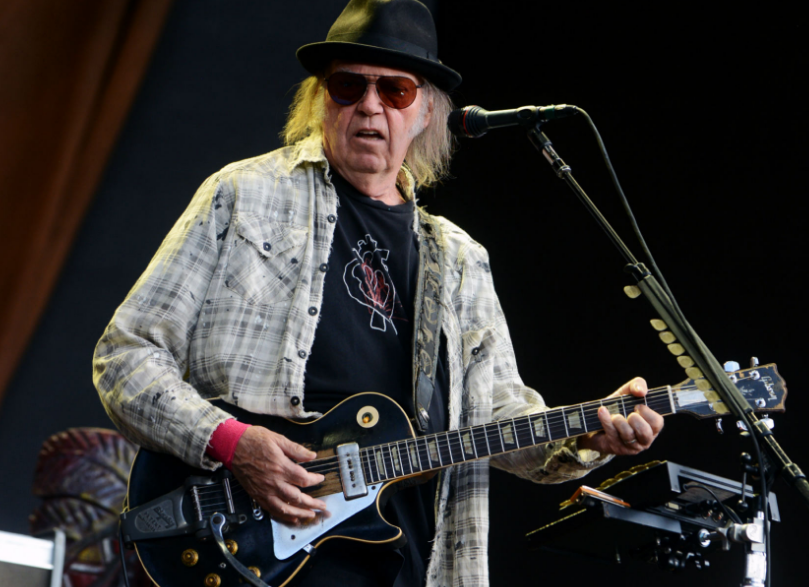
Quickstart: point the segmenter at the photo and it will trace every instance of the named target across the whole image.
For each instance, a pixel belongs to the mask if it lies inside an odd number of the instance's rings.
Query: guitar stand
[[[746,575],[742,585],[761,586],[766,575],[766,560],[764,556],[764,515],[759,503],[759,497],[750,486],[669,462],[654,462],[631,470],[605,482],[597,491],[583,486],[561,508],[563,517],[525,535],[530,548],[602,563],[623,563],[625,556],[656,565],[661,569],[679,571],[689,567],[704,569],[711,566],[705,555],[719,550],[728,552],[731,542],[744,543],[747,551]],[[770,521],[781,521],[775,494],[769,492]],[[751,516],[744,523],[731,508],[738,508],[739,500],[746,504]]]

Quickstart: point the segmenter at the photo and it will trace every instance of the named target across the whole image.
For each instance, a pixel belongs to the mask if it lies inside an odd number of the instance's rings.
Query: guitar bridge
[[[336,450],[338,458],[339,470],[345,499],[348,500],[366,496],[368,492],[363,473],[358,443],[347,443],[336,446]]]

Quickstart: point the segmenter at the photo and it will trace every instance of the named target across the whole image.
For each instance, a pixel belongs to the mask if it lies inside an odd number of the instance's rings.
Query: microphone
[[[469,106],[459,109],[453,110],[448,117],[448,125],[451,132],[459,137],[470,138],[478,138],[486,134],[490,129],[519,125],[529,125],[543,121],[556,119],[574,115],[580,111],[577,106],[562,104],[561,105],[537,106],[526,106],[515,109],[495,111],[488,111],[478,106]]]

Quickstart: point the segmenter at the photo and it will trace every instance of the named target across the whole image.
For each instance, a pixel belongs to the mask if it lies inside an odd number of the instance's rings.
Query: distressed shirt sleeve
[[[206,455],[206,447],[213,432],[219,424],[231,416],[206,401],[183,377],[188,365],[189,345],[228,229],[233,203],[232,191],[223,188],[220,178],[215,174],[203,184],[161,245],[148,267],[117,310],[97,345],[93,362],[93,379],[107,413],[122,433],[132,441],[146,448],[171,454],[195,467],[214,469],[220,464]]]
[[[464,338],[477,340],[466,345],[465,354],[469,363],[479,362],[473,367],[475,384],[491,388],[492,412],[493,420],[502,420],[544,411],[548,409],[540,394],[523,384],[517,369],[515,356],[505,317],[493,286],[488,255],[484,248],[476,244],[465,253],[465,271],[469,276],[465,296],[477,307],[470,312],[477,327],[473,332],[467,332]],[[557,483],[581,477],[591,470],[609,461],[613,456],[586,449],[579,449],[574,438],[501,455],[491,459],[491,465],[532,481],[542,483]]]

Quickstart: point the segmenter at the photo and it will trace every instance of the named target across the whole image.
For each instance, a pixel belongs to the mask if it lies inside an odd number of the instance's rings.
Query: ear
[[[426,110],[424,118],[423,130],[428,128],[432,119],[434,110],[434,100],[431,94],[428,101]]]

